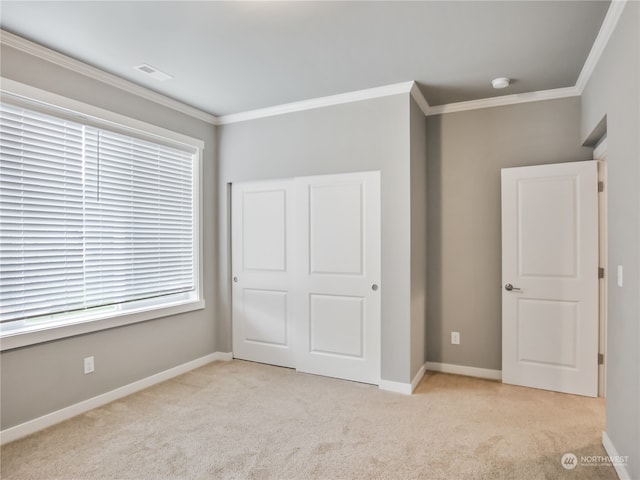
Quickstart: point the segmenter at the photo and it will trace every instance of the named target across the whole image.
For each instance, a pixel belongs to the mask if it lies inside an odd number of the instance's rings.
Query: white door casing
[[[238,358],[288,367],[294,367],[293,337],[294,333],[293,303],[291,290],[293,283],[293,231],[290,224],[292,213],[292,181],[269,181],[234,184],[232,188],[232,319],[233,355]]]
[[[607,276],[609,271],[607,253],[607,197],[608,191],[606,187],[607,183],[607,144],[605,138],[594,151],[594,157],[598,162],[598,180],[603,186],[602,190],[599,187],[599,267],[603,269],[603,274],[599,281],[599,352],[602,356],[602,362],[599,362],[598,375],[599,379],[598,394],[599,397],[606,397],[606,391],[607,333],[607,303],[608,299],[607,284]]]
[[[232,186],[232,259],[233,343],[234,357],[243,359],[296,368],[300,371],[375,384],[380,381],[380,172],[359,172],[346,174],[305,177],[279,181],[239,183]]]
[[[597,163],[593,161],[502,169],[502,309],[503,313],[502,382],[562,392],[597,397],[598,381],[598,215]]]

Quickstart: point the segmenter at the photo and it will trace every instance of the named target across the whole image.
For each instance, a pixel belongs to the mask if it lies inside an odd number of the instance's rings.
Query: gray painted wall
[[[640,477],[640,360],[639,356],[640,278],[640,183],[638,37],[639,3],[630,2],[581,99],[554,100],[423,118],[407,94],[228,125],[220,128],[220,143],[216,146],[213,126],[7,47],[2,46],[2,76],[205,140],[204,254],[205,310],[1,353],[2,398],[1,426],[2,430],[215,351],[231,351],[231,321],[229,296],[228,187],[229,182],[376,169],[382,172],[383,225],[382,328],[382,379],[409,383],[423,362],[426,342],[427,360],[499,370],[501,366],[500,168],[505,167],[590,159],[592,149],[579,146],[607,115],[609,154],[609,267],[625,265],[625,288],[616,287],[614,276],[609,276],[609,307],[607,433],[621,455],[630,455],[629,472],[632,478]],[[82,357],[96,356],[96,373],[86,376],[82,374]],[[461,331],[461,346],[450,346],[450,330]],[[427,167],[419,160],[427,149]],[[426,310],[427,326],[421,321]],[[426,276],[421,265],[427,261]]]
[[[608,269],[611,273],[607,276],[608,296],[608,322],[606,370],[607,374],[606,432],[619,454],[629,456],[628,471],[630,478],[640,479],[640,87],[640,3],[631,0],[626,6],[610,40],[583,93],[582,100],[582,139],[588,138],[605,115],[607,127],[607,165],[608,185],[606,189],[608,208]],[[618,287],[615,271],[619,264],[624,268],[624,287]]]
[[[2,386],[1,391],[1,428],[5,429],[87,399],[211,353],[215,352],[214,308],[216,302],[216,246],[217,238],[214,234],[217,207],[213,189],[204,188],[204,296],[207,307],[203,310],[4,352],[0,356]],[[90,104],[200,139],[205,142],[204,171],[205,185],[215,185],[215,130],[213,126],[127,93],[8,47],[2,45],[0,66],[4,77]],[[90,355],[95,357],[95,373],[83,375],[83,358]]]
[[[425,335],[426,323],[427,259],[427,212],[426,208],[427,184],[426,118],[412,97],[410,107],[410,181],[411,203],[411,328],[410,332],[411,360],[410,370],[412,380],[426,361],[426,339]]]
[[[428,214],[427,251],[427,361],[501,370],[501,239],[500,168],[584,160],[592,158],[592,149],[580,147],[580,99],[576,97],[433,116],[427,118],[427,147],[428,151],[427,196]],[[460,331],[461,345],[450,345],[450,331]]]
[[[327,107],[222,126],[219,131],[220,174],[219,179],[219,217],[224,219],[229,209],[227,185],[233,182],[373,170],[381,170],[382,270],[381,288],[382,302],[382,357],[381,374],[383,379],[406,383],[411,381],[410,348],[411,323],[410,220],[410,98],[408,93],[389,97]],[[222,221],[220,225],[218,254],[221,268],[219,280],[225,301],[219,304],[218,350],[231,350],[231,318],[229,300],[229,223]]]

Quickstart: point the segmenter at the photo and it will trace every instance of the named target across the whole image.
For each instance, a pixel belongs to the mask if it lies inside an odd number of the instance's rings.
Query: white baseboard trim
[[[631,477],[629,473],[626,468],[626,465],[620,462],[618,462],[612,460],[616,459],[620,457],[616,449],[606,432],[602,432],[602,443],[604,448],[612,462],[611,462],[620,480],[631,480]]]
[[[36,432],[86,412],[154,385],[165,381],[217,360],[227,361],[232,359],[232,352],[216,352],[150,376],[102,394],[23,423],[0,431],[0,444],[5,444]]]
[[[426,370],[454,374],[469,376],[500,381],[502,380],[502,372],[499,370],[495,370],[473,367],[458,365],[435,362],[426,362]]]
[[[411,383],[407,383],[397,382],[385,380],[380,380],[379,384],[379,388],[382,390],[409,395],[411,395],[415,389],[422,379],[425,373],[425,365],[422,365],[414,377]]]
[[[412,388],[410,383],[406,383],[384,380],[380,380],[379,385],[379,389],[391,392],[398,393],[406,395],[411,395],[412,392],[411,389]]]
[[[423,364],[418,371],[414,377],[411,383],[411,392],[413,393],[424,376],[426,369],[426,364]]]

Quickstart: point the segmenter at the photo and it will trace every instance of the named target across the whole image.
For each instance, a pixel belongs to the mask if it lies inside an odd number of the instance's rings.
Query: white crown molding
[[[130,81],[87,64],[3,30],[0,30],[0,43],[24,52],[67,69],[104,83],[158,104],[214,125],[218,122],[217,117]]]
[[[465,111],[571,97],[580,96],[605,48],[628,0],[612,0],[599,32],[576,82],[575,86],[453,103],[434,106],[430,106],[414,80],[407,82],[295,102],[217,117],[136,84],[34,43],[0,29],[0,42],[7,45],[123,90],[214,125],[223,125],[290,113],[405,93],[410,93],[426,116]]]
[[[503,106],[580,96],[606,46],[628,0],[613,0],[610,6],[585,63],[574,86],[481,99],[433,106],[429,104],[415,81],[408,82],[382,87],[319,98],[240,113],[222,116],[217,119],[220,125],[239,122],[326,106],[409,92],[426,116]]]
[[[410,91],[411,95],[418,105],[425,116],[429,115],[429,112],[431,108],[416,82],[414,82]]]
[[[613,0],[610,5],[597,36],[576,82],[576,87],[580,95],[586,86],[612,34],[626,4],[628,0]]]
[[[575,86],[532,92],[522,93],[462,102],[433,106],[429,108],[427,115],[434,115],[495,107],[555,99],[579,96],[580,94]]]
[[[219,124],[223,125],[290,113],[324,107],[360,101],[411,92],[415,82],[411,81],[386,86],[373,88],[340,94],[322,97],[270,107],[244,112],[226,115],[218,117]]]
[[[589,80],[612,34],[624,8],[628,0],[612,0],[599,32],[576,82],[575,86],[555,89],[532,92],[454,103],[435,106],[429,106],[427,115],[434,115],[472,110],[500,106],[504,106],[530,102],[580,96]]]

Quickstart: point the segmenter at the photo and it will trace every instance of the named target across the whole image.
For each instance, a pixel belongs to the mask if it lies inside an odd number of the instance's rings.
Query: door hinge
[[[604,363],[604,354],[600,353],[598,353],[598,365],[603,365]]]
[[[603,279],[605,276],[605,272],[603,267],[599,267],[598,270],[598,277],[599,279]]]
[[[598,181],[598,192],[603,192],[604,190],[604,182],[602,181]]]

